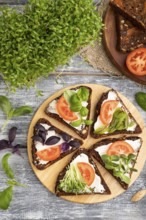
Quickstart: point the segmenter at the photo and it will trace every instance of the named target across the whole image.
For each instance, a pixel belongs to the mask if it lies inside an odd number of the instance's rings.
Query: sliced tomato
[[[39,151],[36,153],[39,158],[45,161],[52,161],[56,159],[60,156],[61,152],[61,147],[59,144],[58,146],[54,146],[44,150],[40,151]]]
[[[111,121],[113,114],[113,113],[117,106],[119,102],[115,100],[111,100],[104,102],[101,108],[100,113],[100,120],[101,120],[103,124],[108,125]]]
[[[113,143],[113,145],[112,143],[108,149],[107,154],[110,155],[118,155],[122,154],[127,155],[133,153],[134,153],[134,151],[130,144],[126,143],[128,142],[122,141],[117,141]]]
[[[73,121],[78,119],[78,118],[73,111],[70,110],[69,105],[65,99],[64,96],[60,96],[62,97],[58,100],[56,107],[59,114],[62,118],[69,121]]]
[[[131,73],[135,74],[136,75],[141,76],[146,75],[146,48],[139,48],[133,51],[127,56],[126,63],[127,67]]]
[[[95,172],[93,168],[90,164],[84,162],[81,162],[77,163],[77,165],[81,173],[81,174],[83,177],[88,186],[89,186],[93,183],[95,176]]]

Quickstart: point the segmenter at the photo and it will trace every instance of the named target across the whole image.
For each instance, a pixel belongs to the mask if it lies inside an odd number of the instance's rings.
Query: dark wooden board
[[[111,61],[117,68],[119,70],[125,75],[132,80],[138,83],[146,85],[146,76],[137,76],[131,73],[130,72],[127,68],[125,62],[126,62],[126,58],[129,53],[123,53],[117,50],[117,37],[116,24],[115,15],[113,9],[110,7],[108,7],[107,11],[106,11],[104,19],[105,27],[103,35],[103,43],[106,51]]]

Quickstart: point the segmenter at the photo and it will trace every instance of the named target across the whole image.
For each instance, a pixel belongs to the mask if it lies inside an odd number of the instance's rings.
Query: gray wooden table
[[[95,219],[114,220],[118,218],[120,220],[141,220],[145,219],[146,213],[146,197],[138,203],[131,203],[130,199],[135,192],[146,187],[146,164],[140,176],[130,188],[124,193],[118,197],[105,203],[89,205],[78,204],[65,201],[49,192],[39,181],[33,172],[28,161],[27,151],[27,147],[23,147],[21,151],[24,158],[13,156],[10,159],[10,163],[15,172],[16,179],[29,186],[27,188],[15,187],[13,200],[8,210],[4,211],[0,210],[0,220],[42,219],[42,220],[49,219]],[[62,76],[59,80],[57,85],[56,80],[56,75],[50,75],[47,79],[39,81],[37,84],[37,88],[43,91],[43,96],[37,97],[34,87],[28,91],[24,90],[20,90],[13,94],[6,92],[4,81],[0,80],[0,95],[6,95],[11,101],[15,107],[23,105],[28,105],[32,106],[35,112],[39,105],[47,98],[55,92],[64,87],[80,83],[92,83],[99,84],[111,87],[117,90],[127,97],[139,110],[145,122],[146,122],[146,113],[139,108],[135,101],[134,94],[139,91],[146,91],[146,87],[139,85],[124,77],[110,76],[110,75],[97,70],[95,70],[82,60],[79,56],[75,56],[70,62],[69,65],[58,69],[58,72],[63,72]],[[18,126],[17,142],[26,146],[27,131],[33,114],[12,120],[11,120],[5,131],[0,133],[0,139],[7,138],[8,129],[14,126]],[[0,164],[0,191],[6,187],[5,182],[6,178]],[[4,121],[4,116],[0,110],[0,126]],[[0,151],[0,160],[3,154],[7,151]]]

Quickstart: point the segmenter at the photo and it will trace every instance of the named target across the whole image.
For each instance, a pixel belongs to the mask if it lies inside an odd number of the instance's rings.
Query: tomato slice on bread
[[[77,165],[80,171],[82,176],[89,187],[93,182],[95,177],[95,172],[93,168],[90,164],[84,162],[80,162],[78,163],[77,164]]]
[[[126,63],[127,67],[131,73],[135,74],[136,75],[141,76],[146,75],[146,48],[139,48],[133,51],[127,56]]]
[[[41,159],[45,161],[52,161],[56,159],[60,156],[61,152],[61,147],[59,144],[58,146],[54,146],[44,150],[36,152],[37,156]]]
[[[117,141],[113,143],[112,143],[108,149],[107,152],[108,155],[118,155],[122,154],[127,155],[134,153],[134,151],[130,144],[126,143],[128,142],[122,141]]]
[[[56,107],[59,114],[62,118],[69,121],[73,121],[78,119],[78,118],[73,111],[70,110],[69,105],[65,99],[64,96],[61,96],[57,103]]]
[[[114,110],[115,110],[118,105],[119,102],[116,100],[110,100],[105,102],[104,102],[102,106],[101,105],[100,116],[100,120],[101,120],[103,124],[107,125],[111,122]]]

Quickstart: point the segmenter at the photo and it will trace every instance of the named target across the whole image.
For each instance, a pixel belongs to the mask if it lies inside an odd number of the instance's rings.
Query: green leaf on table
[[[14,179],[9,179],[11,180],[7,180],[6,183],[7,184],[11,186],[16,186],[27,187],[27,185],[23,184],[22,184],[18,182]]]
[[[145,111],[146,111],[146,93],[142,92],[139,92],[135,94],[135,98],[139,106]]]
[[[4,209],[3,210],[9,209],[8,208],[12,199],[13,193],[13,188],[14,187],[10,186],[1,192],[0,193],[0,209]]]
[[[11,112],[13,111],[13,107],[12,107],[11,103],[8,98],[4,96],[0,96],[0,108],[7,117],[8,119],[12,113]]]
[[[13,113],[13,117],[16,117],[26,115],[32,113],[33,110],[32,107],[28,106],[23,106],[16,108]]]
[[[13,171],[10,166],[8,162],[8,160],[11,155],[11,153],[8,153],[4,155],[2,159],[2,167],[7,176],[12,179],[14,178],[14,174]]]

